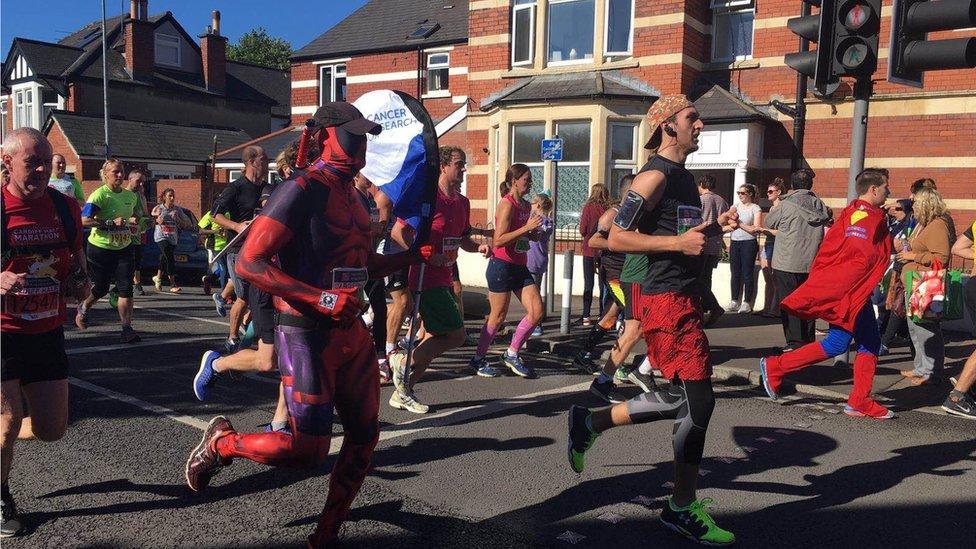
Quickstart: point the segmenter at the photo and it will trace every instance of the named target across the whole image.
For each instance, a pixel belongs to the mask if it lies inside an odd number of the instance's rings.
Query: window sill
[[[747,60],[735,61],[712,62],[704,64],[703,71],[726,70],[749,69],[760,68],[760,61],[756,59],[745,59]]]
[[[541,69],[526,67],[518,67],[511,69],[502,75],[502,78],[520,78],[540,75],[545,74],[560,74],[612,70],[631,68],[635,68],[639,66],[637,59],[625,59],[627,60],[609,62],[598,64],[593,62],[581,64],[550,66]]]
[[[447,98],[452,96],[449,90],[437,90],[435,91],[430,91],[422,95],[422,99],[435,98]]]

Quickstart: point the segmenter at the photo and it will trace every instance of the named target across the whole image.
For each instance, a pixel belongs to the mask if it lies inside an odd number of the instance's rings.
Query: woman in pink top
[[[489,293],[490,312],[482,329],[477,351],[470,364],[481,377],[496,377],[500,375],[498,370],[488,365],[485,356],[498,330],[506,318],[512,293],[518,298],[526,310],[526,315],[518,325],[509,348],[503,355],[502,360],[517,376],[526,377],[532,376],[532,371],[526,367],[518,355],[518,351],[542,317],[542,303],[539,289],[526,265],[526,253],[529,249],[529,241],[538,237],[535,233],[543,218],[531,213],[531,204],[523,198],[531,191],[532,174],[525,164],[513,164],[508,170],[504,181],[500,186],[501,201],[496,209],[493,254],[486,271]]]

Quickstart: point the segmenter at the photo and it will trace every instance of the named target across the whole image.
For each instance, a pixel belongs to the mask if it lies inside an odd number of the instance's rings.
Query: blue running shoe
[[[760,368],[762,383],[765,390],[768,396],[773,400],[777,400],[778,396],[772,387],[768,380],[766,362],[766,358],[762,358],[760,361]]]
[[[502,358],[503,363],[511,369],[513,373],[521,377],[526,378],[532,376],[532,371],[526,366],[518,355],[511,356],[506,352],[504,352]]]
[[[474,371],[477,376],[491,378],[500,377],[501,373],[495,368],[488,364],[487,360],[483,357],[479,358],[475,357],[470,361],[469,365]]]
[[[536,326],[531,334],[534,337],[538,337],[543,335],[543,330],[541,325],[537,325],[539,326]]]
[[[199,369],[193,380],[193,388],[195,396],[201,401],[205,401],[210,386],[215,382],[216,378],[219,374],[213,369],[213,362],[221,356],[217,351],[206,351],[202,356]]]
[[[219,292],[213,292],[212,296],[218,316],[223,317],[227,316],[226,302],[221,296]]]

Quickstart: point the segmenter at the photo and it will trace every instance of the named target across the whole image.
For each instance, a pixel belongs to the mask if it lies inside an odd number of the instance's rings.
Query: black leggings
[[[596,264],[596,258],[583,256],[583,280],[584,284],[583,297],[583,304],[582,317],[587,319],[590,315],[593,297],[594,281],[597,273]],[[602,314],[602,306],[604,299],[604,286],[601,282],[600,290],[601,316]]]
[[[386,326],[387,316],[387,306],[384,279],[378,280],[370,280],[366,286],[366,295],[372,308],[374,315],[372,331],[375,348],[378,357],[386,357],[386,348],[385,346],[387,334]]]
[[[744,286],[744,297],[743,302],[750,303],[754,302],[756,295],[755,266],[758,249],[758,241],[753,239],[739,241],[733,240],[730,247],[731,289],[731,297],[732,301],[738,301],[743,294]]]
[[[673,448],[676,462],[698,466],[702,459],[706,432],[715,404],[715,399],[710,379],[695,381],[683,381],[676,378],[670,388],[648,393],[643,393],[627,401],[628,416],[635,425],[665,419],[674,419],[673,438]]]
[[[92,282],[92,294],[97,300],[108,293],[110,283],[114,281],[120,297],[131,298],[133,294],[133,285],[132,281],[135,268],[134,261],[133,244],[121,250],[106,249],[90,244],[87,251],[88,257],[89,272]]]
[[[175,261],[175,245],[166,240],[156,242],[160,250],[159,265],[159,269],[164,275],[171,276],[175,276],[176,272]]]

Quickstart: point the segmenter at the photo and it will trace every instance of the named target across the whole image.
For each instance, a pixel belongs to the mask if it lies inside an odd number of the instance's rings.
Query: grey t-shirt
[[[772,263],[772,269],[792,273],[808,273],[824,236],[824,228],[832,218],[832,211],[811,190],[794,190],[782,197],[778,206],[772,208],[766,218],[765,224],[768,228],[777,230]]]
[[[175,245],[178,240],[178,225],[177,221],[178,217],[184,215],[177,206],[169,208],[161,204],[157,206],[159,215],[164,219],[162,224],[157,223],[154,230],[154,242],[167,241]]]
[[[702,221],[707,224],[712,223],[717,221],[719,216],[729,210],[729,206],[725,199],[716,193],[711,192],[701,193],[702,213]],[[707,238],[702,255],[712,255],[716,256],[721,255],[722,235]]]

